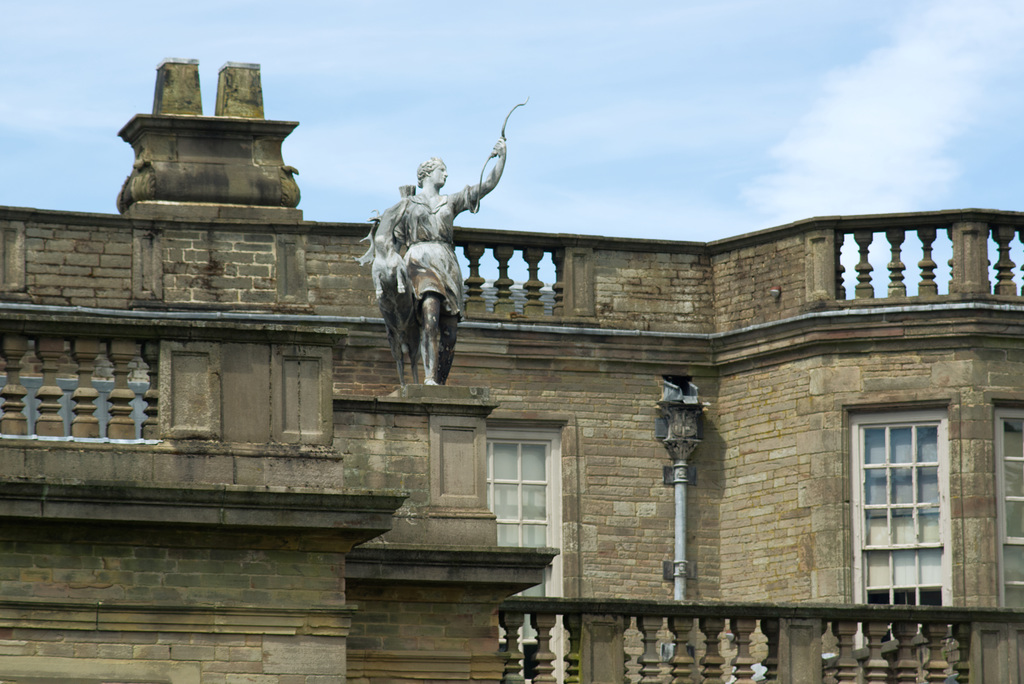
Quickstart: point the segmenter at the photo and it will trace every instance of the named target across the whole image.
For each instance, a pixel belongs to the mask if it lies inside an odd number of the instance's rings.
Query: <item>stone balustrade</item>
[[[0,346],[4,366],[0,410],[0,437],[80,441],[145,441],[157,438],[158,409],[157,374],[159,352],[158,342],[115,337],[104,338],[9,334],[4,334]]]
[[[466,296],[465,309],[470,316],[489,313],[503,316],[516,315],[530,318],[545,317],[562,317],[564,310],[564,282],[565,248],[556,240],[538,240],[536,235],[525,236],[494,231],[460,231],[456,241],[468,264],[468,274],[465,280]],[[517,253],[525,264],[526,280],[518,283],[509,273]],[[541,281],[541,264],[547,256],[554,267],[554,281],[548,282]],[[496,262],[497,273],[488,273],[481,265],[486,253]]]
[[[679,603],[516,598],[505,601],[499,615],[508,655],[503,682],[545,682],[713,684],[767,682],[794,684],[845,684],[879,682],[953,682],[979,684],[1017,684],[1024,669],[1024,614],[1008,610],[935,607],[798,604]]]
[[[1011,254],[1019,251],[1024,238],[1024,221],[1019,214],[962,211],[843,219],[836,227],[835,252],[836,289],[837,300],[917,297],[926,299],[946,295],[986,295],[1021,296],[1021,288],[1015,280],[1015,269],[1024,270],[1024,263],[1015,263]],[[844,273],[855,272],[855,285],[844,288]],[[889,261],[881,263],[878,251],[884,251]]]

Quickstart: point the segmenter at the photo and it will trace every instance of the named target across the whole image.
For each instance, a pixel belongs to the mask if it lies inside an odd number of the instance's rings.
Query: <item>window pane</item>
[[[515,547],[519,546],[518,531],[518,525],[514,524],[503,524],[499,523],[497,527],[497,540],[498,546],[508,546]]]
[[[1019,458],[1024,456],[1024,439],[1022,439],[1022,426],[1024,426],[1024,421],[1018,420],[1007,420],[1003,422],[1003,453],[1004,457],[1012,457]]]
[[[917,503],[939,503],[938,467],[922,467],[918,469],[918,480]]]
[[[941,563],[942,553],[942,549],[925,549],[918,552],[919,556],[920,574],[920,585],[942,585],[942,579]]]
[[[923,426],[917,428],[917,461],[923,463],[936,463],[938,460],[938,429],[934,426]]]
[[[1005,589],[1005,607],[1010,608],[1024,608],[1024,586],[1011,586],[1007,585]]]
[[[523,546],[528,547],[542,547],[547,545],[547,539],[546,534],[547,530],[546,525],[523,524],[522,528],[523,536]]]
[[[546,481],[545,455],[546,449],[545,445],[541,444],[522,444],[522,476],[524,480],[541,481]]]
[[[498,519],[519,519],[518,486],[511,484],[494,484],[494,512]]]
[[[917,541],[914,528],[913,513],[912,509],[903,509],[901,510],[893,510],[892,515],[893,534],[892,543],[897,544],[913,544]]]
[[[522,489],[523,503],[523,520],[546,520],[546,486],[542,485],[523,485]]]
[[[913,499],[912,468],[894,468],[891,470],[892,486],[891,503],[900,504],[909,504],[914,503]]]
[[[1004,579],[1008,582],[1024,582],[1024,546],[1012,545],[1004,545]]]
[[[867,552],[867,564],[868,568],[867,577],[867,583],[869,587],[883,587],[891,585],[891,577],[889,569],[889,553],[883,551]]]
[[[888,545],[890,542],[887,520],[887,512],[884,510],[871,509],[866,511],[867,545],[880,546]]]
[[[1005,506],[1006,510],[1006,530],[1007,536],[1014,537],[1024,537],[1024,502],[1007,501]]]
[[[885,464],[885,430],[882,428],[871,428],[864,431],[864,453],[865,463],[870,464]]]
[[[493,475],[495,479],[514,480],[518,479],[517,467],[518,461],[517,445],[513,444],[494,443],[492,446],[493,456]]]
[[[874,469],[865,472],[865,505],[883,505],[887,503],[886,498],[886,471],[881,469]]]
[[[1024,462],[1005,460],[1005,495],[1015,497],[1024,497]]]
[[[890,463],[913,463],[912,442],[912,428],[906,428],[895,428],[890,430]]]
[[[917,584],[917,574],[915,566],[915,560],[916,552],[912,550],[892,551],[893,565],[894,585],[901,586],[912,586]]]
[[[936,543],[940,541],[939,522],[939,517],[940,513],[938,509],[930,509],[928,510],[920,510],[918,514],[920,527],[920,536],[919,541],[922,543]]]
[[[920,590],[920,605],[929,606],[942,606],[941,590],[937,589],[931,590]]]

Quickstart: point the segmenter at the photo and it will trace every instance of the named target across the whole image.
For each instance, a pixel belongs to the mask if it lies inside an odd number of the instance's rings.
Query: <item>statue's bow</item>
[[[525,101],[514,106],[505,117],[501,130],[500,139],[505,141],[506,137],[506,125],[512,113],[518,108],[527,104],[529,100],[529,96]],[[482,184],[485,171],[490,160],[498,155],[496,152],[492,151],[481,170],[480,178],[478,184],[478,189]],[[471,213],[478,213],[480,206],[480,198],[478,193],[475,204],[470,210]]]

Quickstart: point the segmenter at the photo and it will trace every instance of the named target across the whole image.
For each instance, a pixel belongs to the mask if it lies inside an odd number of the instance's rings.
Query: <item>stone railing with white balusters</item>
[[[1010,610],[968,608],[807,604],[689,603],[514,598],[503,603],[499,616],[508,657],[503,682],[564,682],[656,684],[745,684],[759,681],[792,684],[859,684],[865,682],[952,682],[979,684],[1020,684],[1024,667],[1024,614]],[[524,635],[524,623],[532,628]],[[506,637],[520,634],[523,640]]]
[[[66,335],[5,333],[2,337],[3,382],[0,391],[0,435],[4,438],[35,438],[43,440],[139,442],[155,441],[158,436],[158,391],[159,341],[120,337],[75,337]]]

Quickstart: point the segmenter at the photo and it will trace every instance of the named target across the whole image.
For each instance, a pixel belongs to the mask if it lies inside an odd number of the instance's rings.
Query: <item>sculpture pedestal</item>
[[[498,404],[491,401],[488,388],[423,385],[409,385],[393,392],[388,398],[405,404],[407,408],[427,415],[428,464],[426,469],[428,500],[410,515],[397,517],[394,529],[385,538],[392,543],[428,544],[433,547],[496,546],[497,531],[495,516],[487,507],[486,478],[486,418]]]

